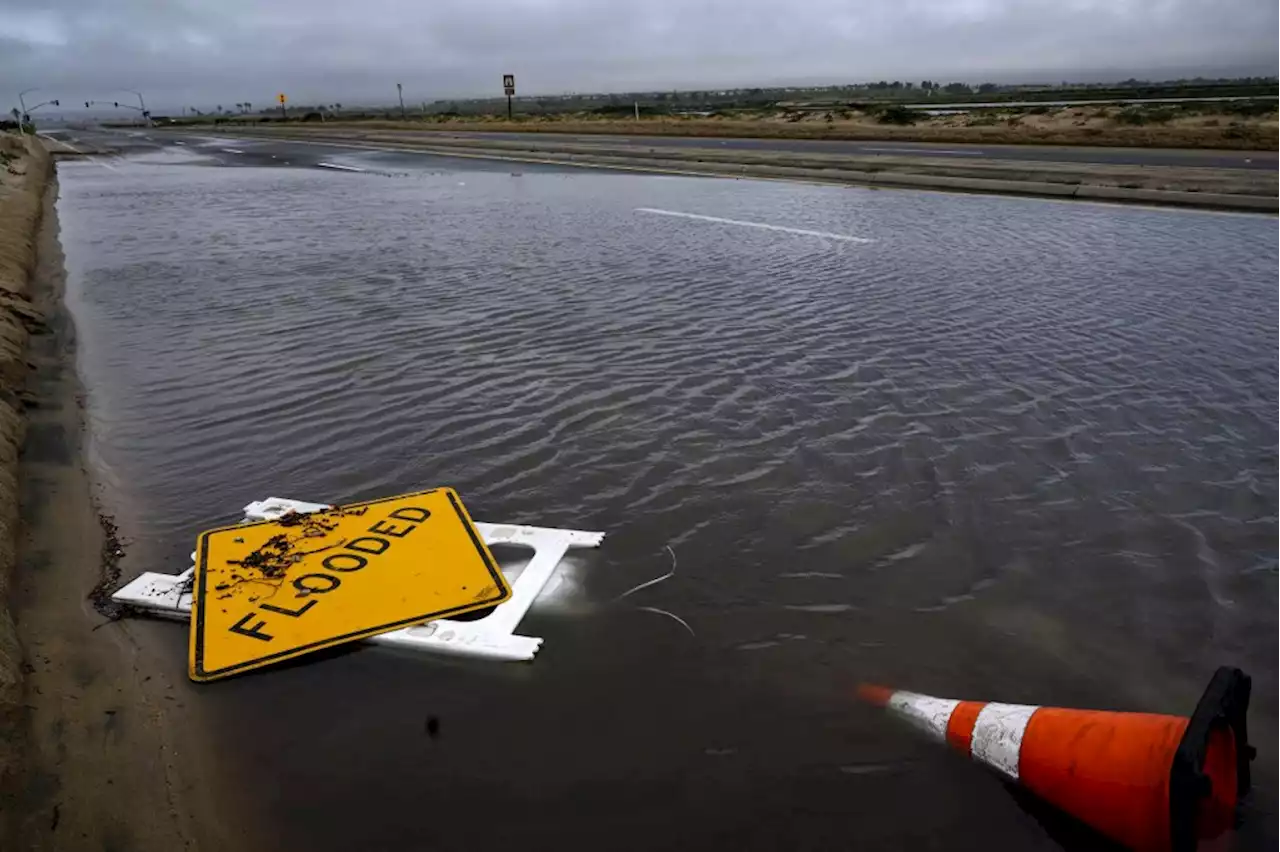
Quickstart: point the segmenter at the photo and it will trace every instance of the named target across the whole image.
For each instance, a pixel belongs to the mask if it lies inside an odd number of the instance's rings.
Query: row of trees
[[[952,94],[990,93],[999,90],[1000,86],[994,83],[983,83],[975,87],[961,82],[942,83],[925,79],[918,84],[911,81],[881,81],[843,86],[833,86],[815,90],[775,89],[753,88],[727,91],[728,96],[739,96],[745,99],[775,98],[806,91],[832,91],[861,89],[900,92],[917,90],[929,94],[940,91]],[[726,94],[718,91],[652,92],[651,99],[660,102],[695,102],[711,100],[723,100]],[[631,96],[617,96],[626,101]],[[566,96],[567,101],[577,96]]]
[[[217,115],[247,114],[252,111],[252,104],[248,102],[234,104],[234,112],[227,110],[220,104],[215,106],[214,111]],[[334,103],[329,105],[321,105],[314,107],[302,107],[302,109],[327,111],[334,112],[342,109],[342,103]],[[205,115],[202,111],[193,106],[188,109],[195,115]]]
[[[929,79],[922,79],[919,90],[930,95],[935,92],[945,92],[949,95],[972,95],[976,91],[982,95],[988,95],[992,92],[1000,91],[1000,87],[995,83],[983,83],[976,88],[966,83],[942,83]],[[892,91],[914,88],[913,83],[902,83],[895,81],[889,83],[882,82],[870,84],[870,88],[885,88]]]

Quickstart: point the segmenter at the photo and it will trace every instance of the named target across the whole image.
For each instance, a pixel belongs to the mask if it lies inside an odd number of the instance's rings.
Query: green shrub
[[[914,111],[897,104],[877,108],[875,113],[878,124],[913,125],[916,121],[918,116]]]
[[[1228,114],[1244,117],[1258,117],[1277,112],[1277,101],[1255,100],[1229,102],[1222,111]]]

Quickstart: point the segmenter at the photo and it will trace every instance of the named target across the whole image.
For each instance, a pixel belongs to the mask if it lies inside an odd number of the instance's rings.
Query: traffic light
[[[119,106],[118,100],[117,102],[113,102],[113,105],[118,108]]]
[[[56,99],[51,102],[51,104],[56,106],[60,106],[60,100]]]
[[[88,108],[90,108],[91,104],[90,102],[86,101],[85,103],[85,107]]]

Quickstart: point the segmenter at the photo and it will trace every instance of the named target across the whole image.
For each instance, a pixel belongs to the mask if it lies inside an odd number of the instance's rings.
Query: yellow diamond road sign
[[[337,507],[310,514],[290,514],[278,520],[210,530],[199,537],[194,578],[194,608],[190,637],[190,677],[197,681],[214,680],[324,648],[436,618],[452,616],[501,603],[510,596],[510,588],[475,528],[456,492],[445,488]]]

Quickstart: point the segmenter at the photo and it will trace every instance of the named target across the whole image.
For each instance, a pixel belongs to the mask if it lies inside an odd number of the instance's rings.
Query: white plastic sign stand
[[[369,637],[369,643],[430,653],[502,661],[531,661],[542,643],[542,638],[515,635],[515,629],[554,574],[558,565],[570,548],[598,547],[604,539],[603,533],[514,525],[504,525],[475,522],[475,527],[488,546],[507,544],[531,547],[535,554],[512,584],[512,597],[484,617],[469,622],[442,619]],[[181,620],[190,620],[192,567],[177,575],[145,572],[112,595],[112,600],[149,614]],[[291,511],[307,513],[330,508],[326,505],[279,498],[271,498],[246,505],[244,522],[274,520]]]

